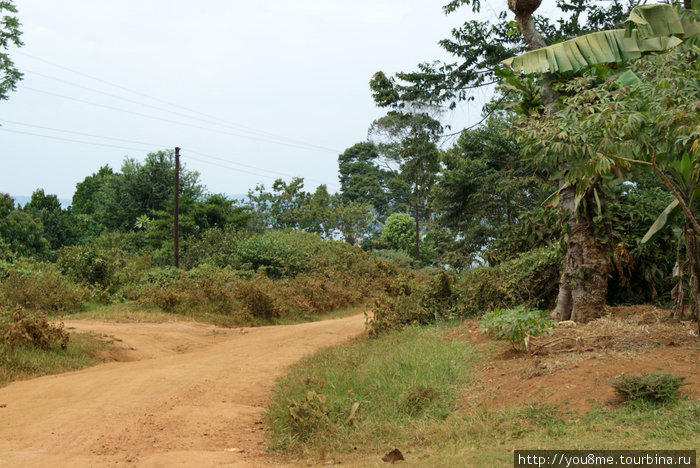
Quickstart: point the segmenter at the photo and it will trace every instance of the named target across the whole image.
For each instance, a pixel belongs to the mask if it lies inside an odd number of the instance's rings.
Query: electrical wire
[[[4,119],[0,119],[0,122],[16,125],[45,130],[95,138],[139,144],[151,147],[165,148],[170,146],[161,144],[126,139],[75,131],[61,129],[31,124]],[[290,174],[270,170],[237,162],[232,160],[189,149],[189,152],[193,154],[227,163],[273,174],[280,176],[293,178],[298,177]],[[304,179],[308,181],[324,184],[324,182],[319,180],[308,178]]]
[[[247,135],[195,125],[185,122],[165,118],[120,108],[70,96],[21,85],[20,89],[27,90],[60,98],[120,112],[169,123],[211,132],[253,140],[266,142],[301,149],[314,149],[300,145],[278,141],[269,140],[264,138]],[[336,151],[316,148],[316,151],[334,152]]]
[[[331,152],[338,154],[337,150],[305,142],[263,130],[257,129],[243,125],[232,123],[218,117],[160,99],[152,96],[108,81],[35,56],[22,51],[16,51],[21,55],[48,64],[52,66],[125,91],[176,108],[221,122],[216,125],[231,127],[241,130],[289,142],[294,144]],[[97,90],[65,80],[36,72],[29,72],[42,76],[96,92],[132,102],[138,102],[119,97],[115,95]],[[146,106],[155,107],[141,103],[138,103]],[[164,111],[171,112],[169,109]]]
[[[188,155],[187,153],[186,160],[193,160],[239,172],[275,180],[281,176],[290,178],[299,177],[288,174],[269,170],[237,162],[192,150],[186,150],[190,153],[234,165],[269,173],[263,174],[208,161]],[[0,122],[4,122],[17,125],[46,130],[96,138],[139,144],[162,149],[171,147],[168,145],[164,145],[93,134],[89,133],[65,130],[13,121],[5,119],[0,119]],[[136,148],[127,146],[115,145],[60,137],[4,128],[0,126],[0,131],[26,135],[75,143],[129,150],[138,151],[144,151],[144,148]],[[321,181],[304,177],[304,180],[314,182],[325,185],[329,185]]]

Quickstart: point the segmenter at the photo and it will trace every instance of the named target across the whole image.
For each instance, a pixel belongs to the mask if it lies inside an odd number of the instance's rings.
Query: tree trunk
[[[604,308],[607,291],[607,277],[611,266],[609,253],[595,242],[594,226],[591,220],[578,215],[575,203],[576,186],[565,184],[562,174],[559,184],[559,211],[561,216],[567,220],[568,238],[559,284],[560,288],[554,315],[557,320],[573,320],[579,322],[587,322],[601,316]],[[541,48],[547,45],[543,37],[536,28],[532,14],[540,5],[541,0],[508,0],[509,9],[514,13],[521,32],[531,50]],[[542,84],[541,98],[548,114],[554,113],[561,102],[559,96],[548,82]],[[591,196],[595,183],[589,190],[587,195]],[[564,164],[560,169],[565,173],[567,168]]]
[[[699,335],[700,333],[700,260],[699,256],[700,252],[698,246],[698,237],[692,226],[687,230],[686,241],[686,254],[690,271],[689,288],[692,298],[691,304],[692,314],[697,323]]]
[[[416,179],[415,186],[416,197],[415,204],[415,257],[416,261],[420,261],[420,252],[419,248],[420,240],[419,215],[419,202],[418,187],[418,183]]]

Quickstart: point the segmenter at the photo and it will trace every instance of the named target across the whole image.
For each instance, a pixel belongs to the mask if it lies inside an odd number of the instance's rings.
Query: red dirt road
[[[0,467],[113,467],[127,466],[160,467],[200,467],[219,466],[242,467],[275,466],[265,454],[261,418],[275,379],[283,374],[289,365],[316,349],[342,342],[364,331],[363,315],[346,318],[288,326],[247,328],[244,332],[185,322],[157,324],[120,324],[91,321],[66,321],[66,327],[82,331],[89,330],[114,336],[125,350],[118,353],[124,362],[114,362],[74,372],[14,383],[0,390]]]

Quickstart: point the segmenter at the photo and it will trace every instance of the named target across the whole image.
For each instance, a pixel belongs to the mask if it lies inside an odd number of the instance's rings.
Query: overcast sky
[[[70,200],[76,184],[106,164],[118,170],[127,155],[141,161],[147,152],[180,146],[186,167],[200,172],[202,181],[212,193],[241,194],[261,182],[269,187],[276,178],[304,177],[309,191],[324,182],[332,192],[338,190],[337,155],[349,146],[366,139],[368,126],[385,111],[374,106],[367,82],[378,69],[389,73],[414,69],[419,62],[448,58],[436,44],[471,14],[467,8],[447,17],[440,10],[445,0],[203,0],[196,2],[176,0],[16,0],[26,46],[9,52],[25,77],[8,101],[0,101],[0,192],[29,196],[37,187]],[[478,121],[486,93],[475,103],[465,104],[445,116],[445,122],[457,128]]]

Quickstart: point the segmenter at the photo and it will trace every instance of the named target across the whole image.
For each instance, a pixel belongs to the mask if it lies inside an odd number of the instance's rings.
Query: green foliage
[[[484,259],[493,265],[515,258],[528,251],[562,244],[562,223],[556,209],[552,207],[535,206],[528,211],[521,214],[517,223],[511,226],[504,226],[496,232],[495,237],[489,248],[484,254]]]
[[[377,218],[383,222],[397,204],[397,195],[390,190],[389,180],[395,176],[392,172],[380,166],[380,154],[377,145],[372,142],[360,142],[347,149],[338,157],[339,169],[339,178],[341,186],[340,195],[343,202],[350,202],[370,204],[376,213]]]
[[[535,309],[531,309],[525,306],[518,306],[512,309],[497,309],[486,313],[480,318],[482,329],[487,333],[497,339],[508,340],[514,348],[524,348],[527,336],[537,336],[548,333],[553,324],[549,318],[547,312]]]
[[[347,243],[354,246],[359,241],[360,243],[369,236],[373,229],[374,215],[374,209],[371,204],[354,201],[336,203],[334,207],[333,214],[336,227]]]
[[[56,265],[61,271],[65,275],[75,282],[95,287],[104,291],[109,294],[114,295],[120,292],[123,288],[136,285],[151,267],[150,259],[144,255],[136,255],[114,248],[105,248],[95,244],[81,246],[65,247],[59,251]]]
[[[371,314],[366,316],[366,325],[370,336],[376,337],[386,332],[400,329],[408,325],[423,325],[433,323],[440,319],[452,318],[457,314],[456,297],[454,290],[456,280],[455,275],[444,270],[440,270],[437,274],[430,276],[420,272],[409,276],[399,276],[385,286],[383,294],[376,296],[371,306]]]
[[[370,340],[323,350],[295,365],[290,373],[279,381],[273,393],[267,414],[272,449],[299,452],[304,450],[323,451],[352,451],[355,446],[375,451],[391,444],[415,442],[413,435],[419,428],[444,419],[457,408],[458,386],[469,380],[471,353],[464,344],[440,339],[440,331],[432,328],[410,327],[400,332],[386,335],[382,340]]]
[[[507,249],[517,253],[546,245],[553,229],[559,236],[558,223],[551,220],[557,216],[548,216],[541,229],[532,213],[542,209],[538,206],[556,189],[548,180],[548,171],[535,171],[521,160],[521,151],[509,129],[512,124],[506,119],[492,117],[481,127],[463,132],[453,147],[441,154],[442,170],[432,194],[432,206],[436,213],[436,223],[450,234],[445,241],[445,261],[454,267],[461,269],[470,265],[487,248],[498,250]],[[521,240],[515,238],[534,237],[531,241]],[[535,239],[539,234],[540,240]]]
[[[319,239],[314,235],[292,230],[286,232],[280,231],[269,231],[257,236],[250,237],[239,244],[238,255],[238,260],[243,267],[255,271],[261,271],[273,278],[292,277],[304,271],[308,271],[314,267],[313,263],[319,260],[318,253],[314,252],[317,247],[321,247]]]
[[[404,251],[395,250],[389,249],[378,249],[370,251],[372,255],[377,257],[389,260],[403,268],[414,268],[416,265],[415,259],[410,255]]]
[[[401,108],[415,102],[427,102],[445,105],[452,109],[459,103],[473,98],[472,90],[496,82],[494,71],[503,60],[526,51],[528,47],[520,31],[512,27],[511,11],[505,10],[507,3],[503,2],[495,22],[468,19],[459,27],[452,29],[450,37],[438,43],[449,55],[455,57],[455,62],[429,61],[419,64],[414,71],[397,73],[395,77],[388,77],[382,72],[375,74],[371,82],[374,99],[382,107]],[[556,43],[589,32],[619,27],[628,15],[629,9],[635,2],[612,2],[608,5],[603,6],[595,2],[574,0],[557,2],[557,21],[539,16],[535,17],[537,27],[547,43]],[[447,13],[453,13],[463,5],[471,5],[473,10],[479,11],[482,2],[474,0],[452,0],[442,8]]]
[[[173,150],[148,153],[143,163],[126,157],[119,173],[115,173],[107,166],[78,184],[74,198],[74,209],[79,213],[92,215],[96,221],[110,230],[120,230],[129,231],[134,229],[134,224],[139,216],[145,215],[154,218],[156,213],[165,211],[172,202],[175,171]],[[180,173],[180,195],[184,207],[190,201],[198,200],[202,196],[203,189],[199,182],[199,174],[193,171],[189,171],[181,164]]]
[[[19,271],[13,268],[9,270],[7,277],[0,281],[0,304],[11,306],[18,305],[25,307],[54,312],[63,311],[69,312],[79,310],[91,296],[91,292],[82,286],[74,283],[51,265],[39,265],[28,271]]]
[[[670,229],[660,232],[651,242],[643,242],[643,236],[657,215],[674,197],[666,190],[658,188],[642,188],[624,184],[609,194],[605,221],[610,227],[606,234],[609,235],[612,248],[614,270],[610,278],[608,297],[611,303],[638,303],[653,301],[670,292],[665,286],[672,272],[676,259],[674,253],[677,247],[677,233]],[[680,220],[674,220],[675,227],[680,228]]]
[[[229,226],[224,229],[215,228],[207,229],[198,236],[193,236],[185,240],[183,251],[180,257],[181,266],[186,269],[190,269],[203,264],[212,265],[223,268],[229,266],[235,268],[240,267],[240,259],[238,255],[239,245],[250,236],[248,233],[236,229]]]
[[[83,181],[78,183],[72,199],[71,207],[76,213],[88,215],[95,215],[100,209],[100,205],[103,201],[103,195],[102,191],[108,181],[114,174],[113,170],[107,165],[100,168],[98,172],[86,177]]]
[[[414,252],[415,234],[415,219],[408,214],[404,213],[393,213],[386,221],[382,230],[381,239],[386,242],[389,248],[409,253]]]
[[[391,264],[373,257],[360,249],[339,241],[323,241],[317,235],[296,231],[271,231],[260,234],[242,234],[234,230],[226,231],[212,230],[195,243],[187,258],[197,264],[186,272],[171,267],[154,269],[145,274],[142,285],[131,292],[129,297],[137,297],[142,304],[160,307],[165,311],[197,316],[217,316],[216,320],[228,323],[268,323],[276,318],[295,319],[324,313],[362,301],[386,284],[398,268]],[[202,258],[195,259],[201,252]]]
[[[69,333],[64,330],[62,323],[58,324],[54,324],[50,322],[44,317],[28,313],[21,306],[16,306],[13,310],[9,310],[0,308],[0,336],[3,344],[13,347],[27,346],[47,350],[56,345],[65,351],[69,341]]]
[[[609,383],[626,401],[639,400],[646,400],[661,403],[666,403],[674,401],[677,399],[679,388],[684,384],[685,376],[676,376],[666,373],[644,373],[639,375],[621,375]]]
[[[550,306],[554,300],[559,280],[559,271],[562,255],[558,246],[552,246],[523,253],[512,259],[493,266],[479,266],[464,273],[455,287],[458,296],[457,307],[462,315],[478,315],[490,310],[514,307],[521,304],[537,307]]]
[[[49,257],[49,244],[44,235],[44,229],[40,220],[29,213],[15,209],[14,200],[8,194],[0,193],[0,237],[4,242],[16,254],[22,256],[30,256],[41,259]]]
[[[22,34],[18,18],[14,14],[18,13],[13,0],[2,0],[0,3],[0,14],[2,14],[2,21],[0,24],[0,101],[8,99],[9,92],[14,91],[18,82],[22,79],[23,75],[15,66],[13,62],[5,51],[9,50],[11,46],[20,47],[24,45],[20,38]]]

